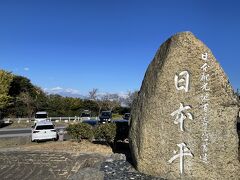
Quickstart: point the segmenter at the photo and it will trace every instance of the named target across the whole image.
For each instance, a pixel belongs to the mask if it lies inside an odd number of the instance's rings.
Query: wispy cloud
[[[58,86],[50,89],[48,90],[52,91],[60,91],[64,89]]]
[[[24,67],[23,69],[24,71],[28,71],[31,70],[27,67]]]
[[[58,86],[50,88],[44,88],[44,91],[48,94],[58,94],[62,96],[69,97],[73,97],[84,98],[84,99],[88,97],[88,95],[82,94],[81,93],[78,89],[69,88],[65,88]],[[100,99],[104,97],[104,96],[108,96],[109,100],[115,100],[116,98],[121,99],[126,99],[128,96],[128,92],[117,92],[113,93],[100,91],[100,92],[97,93],[98,99]],[[116,95],[118,96],[115,96]]]
[[[100,98],[107,95],[111,95],[115,94],[119,96],[121,98],[127,98],[128,96],[128,92],[117,92],[113,93],[105,92],[99,92],[98,95]]]
[[[72,94],[80,94],[80,91],[76,89],[66,88],[68,89],[65,89],[66,92]]]
[[[59,86],[55,86],[57,87],[49,88],[44,88],[44,91],[49,94],[58,94],[63,96],[72,97],[82,97],[82,95],[81,95],[79,90],[70,88],[63,88]]]

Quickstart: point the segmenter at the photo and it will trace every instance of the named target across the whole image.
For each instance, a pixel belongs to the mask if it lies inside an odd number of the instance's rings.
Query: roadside
[[[83,140],[84,141],[78,142],[80,143],[73,141],[59,141],[55,142],[53,141],[49,141],[37,143],[35,142],[27,144],[24,144],[18,147],[18,149],[22,150],[31,151],[43,151],[60,152],[64,152],[77,154],[86,153],[93,153],[105,155],[108,155],[113,153],[111,147],[104,145],[91,143],[91,142]]]
[[[30,128],[34,125],[34,121],[14,121],[16,120],[12,121],[10,119],[10,122],[3,125],[2,126],[0,129],[0,130],[2,129],[6,129],[23,128]],[[52,121],[55,126],[58,127],[65,127],[69,125],[69,124],[73,124],[78,122],[80,121],[76,121],[70,120],[72,121],[65,120],[59,121],[59,120],[57,121]],[[121,120],[122,118],[122,116],[118,114],[113,114],[112,120]],[[96,120],[97,117],[91,117],[92,122],[93,121],[97,121]]]
[[[5,125],[4,127],[0,128],[0,130],[3,129],[8,129],[23,128],[30,128],[34,125],[34,121],[28,121],[30,122],[22,121],[20,122],[14,121],[13,122]],[[59,122],[53,122],[56,126],[57,127],[62,127],[69,126],[67,125],[71,123]]]

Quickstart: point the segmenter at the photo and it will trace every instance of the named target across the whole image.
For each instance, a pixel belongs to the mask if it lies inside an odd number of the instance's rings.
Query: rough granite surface
[[[134,164],[140,172],[169,179],[239,179],[238,141],[238,137],[236,127],[239,108],[239,102],[235,95],[226,75],[208,47],[190,32],[183,32],[175,35],[170,38],[160,47],[148,68],[143,81],[138,97],[133,104],[133,109],[131,113],[130,134],[130,145],[133,158]],[[175,83],[175,76],[180,77],[180,72],[187,71],[189,75],[189,89],[187,93],[185,90],[177,90]],[[191,152],[192,156],[184,156],[183,168],[184,172],[180,173],[180,158],[176,158],[173,162],[168,162],[174,155],[178,154],[180,150],[177,144],[184,143],[187,147],[186,151]],[[181,131],[179,123],[174,123],[176,116],[170,115],[175,111],[180,108],[180,102],[184,106],[189,106],[190,109],[185,110],[183,114],[179,114],[178,118],[184,117],[184,131]],[[206,74],[210,74],[204,82],[208,82],[207,87],[203,87],[204,83],[201,79],[204,71],[204,63],[207,62]],[[181,81],[176,81],[179,88],[185,85],[186,77]],[[207,61],[204,61],[201,56],[206,53],[208,54]],[[209,105],[204,110],[204,103]],[[207,140],[202,138],[207,136]]]

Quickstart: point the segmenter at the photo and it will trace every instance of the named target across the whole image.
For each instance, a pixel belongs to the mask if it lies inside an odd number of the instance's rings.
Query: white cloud
[[[30,69],[28,67],[24,67],[24,71],[29,71]]]
[[[70,88],[63,88],[59,86],[51,88],[44,88],[44,91],[49,94],[58,94],[62,96],[75,97],[82,97],[82,95],[81,95],[79,90]]]
[[[75,89],[68,88],[64,90],[68,93],[75,94],[80,94],[80,91],[76,89]]]
[[[50,88],[44,88],[44,91],[49,94],[58,94],[62,96],[73,97],[83,98],[87,98],[88,96],[89,95],[85,95],[81,94],[79,90],[77,89],[69,88],[65,88],[58,86]],[[116,98],[115,93],[121,99],[126,99],[128,96],[128,92],[122,92],[124,91],[116,92],[105,92],[101,91],[96,94],[98,94],[98,98],[100,99],[107,95],[109,95],[109,100],[112,100]]]
[[[119,97],[123,98],[127,98],[128,96],[128,92],[120,92],[118,93],[117,93]]]
[[[119,96],[119,98],[121,98],[126,99],[128,96],[128,92],[117,92],[113,93],[109,92],[111,93],[107,92],[99,92],[98,94],[98,98],[101,98],[107,95],[111,95],[110,96],[115,94]]]
[[[52,91],[57,91],[62,90],[64,89],[58,86],[50,89]]]

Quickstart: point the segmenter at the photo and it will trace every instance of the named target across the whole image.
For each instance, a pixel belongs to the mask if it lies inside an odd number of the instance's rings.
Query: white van
[[[44,111],[40,111],[36,113],[35,116],[35,122],[44,121],[46,121],[48,117],[48,113]]]
[[[36,125],[32,126],[32,141],[47,140],[57,140],[57,132],[55,128],[53,123],[50,121],[46,121],[47,120],[43,121],[40,121],[34,124]]]

